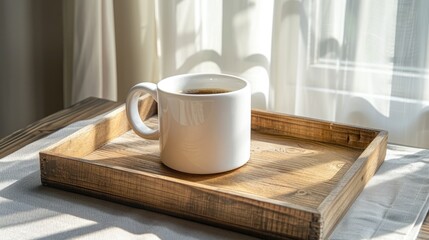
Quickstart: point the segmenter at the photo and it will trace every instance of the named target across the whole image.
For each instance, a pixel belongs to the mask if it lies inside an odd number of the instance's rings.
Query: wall
[[[0,138],[41,118],[63,108],[63,58],[62,15],[62,1],[50,0],[0,0]]]

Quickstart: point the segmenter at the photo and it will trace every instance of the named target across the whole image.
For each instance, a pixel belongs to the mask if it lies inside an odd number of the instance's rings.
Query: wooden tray
[[[137,137],[128,125],[124,106],[121,106],[96,123],[80,130],[40,153],[41,180],[43,184],[149,209],[254,235],[272,238],[321,239],[327,238],[341,218],[382,163],[386,154],[387,132],[354,127],[310,119],[252,110],[252,137],[251,158],[246,165],[236,170],[220,174],[206,175],[185,174],[172,170],[160,163],[158,142]],[[149,124],[157,125],[156,104],[149,96],[143,96],[140,106],[140,112]]]

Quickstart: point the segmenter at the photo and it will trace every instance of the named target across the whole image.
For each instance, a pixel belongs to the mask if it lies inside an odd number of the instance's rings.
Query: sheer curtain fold
[[[153,82],[159,81],[159,66],[157,42],[157,33],[155,17],[155,0],[136,1],[126,0],[118,0],[113,3],[114,9],[115,31],[116,45],[118,89],[117,87],[118,96],[118,100],[124,101],[129,89],[134,85],[142,81]]]
[[[194,72],[222,72],[245,77],[252,85],[252,106],[282,112],[371,128],[381,128],[389,131],[389,141],[400,144],[424,147],[429,147],[429,90],[427,68],[429,20],[426,13],[429,4],[416,0],[348,1],[284,0],[245,0],[227,1],[223,0],[139,1],[77,1],[64,1],[64,5],[73,5],[73,21],[65,21],[65,41],[69,41],[65,53],[65,93],[69,102],[78,100],[87,95],[123,100],[131,86],[140,81],[156,81],[170,75]]]
[[[113,12],[113,3],[111,0],[101,1],[90,1],[75,0],[71,1],[64,1],[64,53],[65,57],[64,64],[64,80],[65,104],[71,104],[90,96],[100,97],[115,100],[117,99],[116,51],[115,42],[115,35]]]

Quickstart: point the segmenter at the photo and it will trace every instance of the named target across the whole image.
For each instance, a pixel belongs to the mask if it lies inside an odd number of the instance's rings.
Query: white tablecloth
[[[0,159],[0,239],[68,239],[72,238],[87,239],[253,239],[250,236],[153,212],[126,206],[52,188],[41,186],[38,153],[42,149],[77,130],[96,121],[100,117],[75,123]],[[386,160],[332,234],[331,239],[414,239],[428,210],[429,182],[429,150],[419,149],[389,145]]]

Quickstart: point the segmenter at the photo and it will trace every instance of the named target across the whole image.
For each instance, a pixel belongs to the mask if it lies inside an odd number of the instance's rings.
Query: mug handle
[[[126,110],[128,121],[136,134],[143,138],[155,140],[159,139],[159,129],[153,129],[147,126],[142,120],[139,114],[138,107],[138,100],[142,93],[149,93],[155,101],[158,101],[157,96],[157,88],[156,84],[148,82],[143,82],[145,83],[140,83],[132,87],[129,92],[127,96],[126,103]]]

